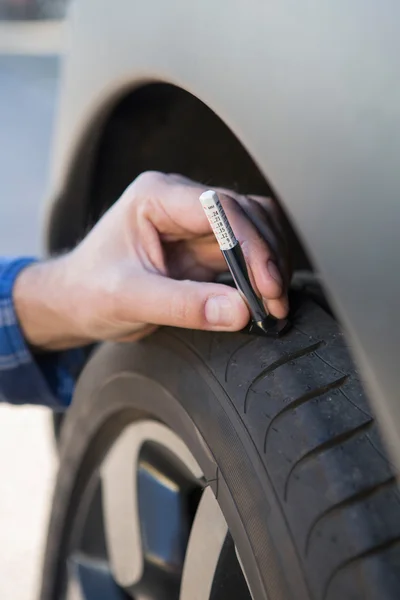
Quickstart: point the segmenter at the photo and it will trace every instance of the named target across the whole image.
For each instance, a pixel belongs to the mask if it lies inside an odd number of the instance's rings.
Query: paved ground
[[[57,90],[58,59],[54,57],[0,55],[0,255],[27,254],[37,253],[40,247],[39,206],[45,191],[50,144]],[[37,600],[38,587],[43,544],[56,462],[50,429],[49,410],[37,408],[15,408],[0,404],[0,600]]]

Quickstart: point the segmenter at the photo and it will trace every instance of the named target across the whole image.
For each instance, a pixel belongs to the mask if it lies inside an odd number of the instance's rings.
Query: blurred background
[[[41,252],[41,239],[40,222],[42,202],[45,196],[51,149],[52,131],[56,108],[62,49],[63,20],[68,6],[66,0],[0,0],[0,255],[36,255]],[[37,600],[43,547],[56,465],[56,456],[53,442],[50,413],[46,408],[12,407],[0,404],[0,600]]]
[[[68,0],[0,0],[0,18],[4,20],[50,20],[57,20],[65,17]]]

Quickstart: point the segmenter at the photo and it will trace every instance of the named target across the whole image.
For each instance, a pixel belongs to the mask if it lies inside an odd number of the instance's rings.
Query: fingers
[[[199,201],[199,197],[204,188],[195,182],[174,176],[150,171],[141,174],[129,187],[124,194],[132,203],[135,211],[140,212],[141,217],[150,221],[166,242],[189,239],[195,236],[207,235],[210,230],[208,221]]]
[[[222,271],[224,267],[216,241],[211,245],[193,245],[193,241],[205,237],[210,231],[210,226],[199,201],[199,197],[205,187],[181,176],[149,172],[141,175],[134,183],[135,193],[141,201],[141,213],[144,221],[148,220],[158,232],[164,244],[182,240],[196,252],[199,264],[203,267],[211,267],[220,266]],[[284,245],[270,225],[270,213],[262,203],[268,200],[257,197],[250,199],[231,193],[225,194],[220,192],[220,198],[236,236],[242,247],[248,265],[250,277],[257,293],[261,296],[268,311],[278,319],[287,316],[288,308],[286,292],[287,284],[286,254],[282,249]],[[185,262],[180,257],[169,261],[168,272],[181,278],[186,271]],[[214,249],[218,257],[210,256],[210,248]],[[207,252],[207,265],[202,255]]]
[[[289,284],[292,271],[290,248],[287,230],[287,221],[285,216],[278,205],[271,199],[254,196],[243,197],[240,202],[244,202],[244,209],[248,217],[255,225],[264,239],[272,250],[274,257],[284,281],[284,285],[287,290]]]
[[[124,343],[135,342],[141,339],[150,335],[156,331],[158,327],[157,325],[145,325],[138,327],[134,328],[133,332],[123,334],[122,336],[117,336],[114,341]]]
[[[283,212],[275,200],[271,198],[262,196],[234,194],[222,189],[221,192],[234,198],[237,203],[239,204],[246,216],[258,231],[264,241],[268,246],[283,278],[286,289],[287,289],[291,273],[291,259],[289,251],[288,231],[288,224]]]
[[[244,212],[242,207],[236,201],[229,197],[221,194],[220,198],[236,236],[241,245],[246,261],[253,286],[262,298],[265,306],[272,315],[278,318],[283,318],[287,315],[288,309],[285,282],[276,262],[275,257],[265,239]]]
[[[190,281],[179,281],[150,273],[142,275],[125,284],[119,294],[118,313],[114,316],[118,322],[126,324],[126,330],[129,331],[129,323],[137,321],[155,325],[166,325],[187,328],[221,331],[236,331],[242,329],[248,323],[250,316],[246,305],[236,290],[221,284]]]

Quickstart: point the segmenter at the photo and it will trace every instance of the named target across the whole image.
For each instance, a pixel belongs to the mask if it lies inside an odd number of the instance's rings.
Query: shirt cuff
[[[70,404],[77,377],[84,364],[87,354],[83,349],[77,349],[59,352],[45,352],[33,355],[23,335],[15,310],[13,299],[13,287],[16,279],[20,272],[29,265],[37,260],[30,257],[13,260],[0,259],[0,400],[20,405],[25,404],[36,404],[45,405],[57,410],[62,410]]]

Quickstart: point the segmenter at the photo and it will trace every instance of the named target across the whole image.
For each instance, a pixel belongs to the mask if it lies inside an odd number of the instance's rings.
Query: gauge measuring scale
[[[287,319],[279,320],[269,315],[262,302],[253,289],[250,279],[245,259],[240,244],[236,238],[217,194],[214,190],[210,190],[203,193],[200,197],[200,201],[207,217],[237,288],[248,307],[253,320],[253,328],[250,329],[254,333],[260,333],[277,336],[284,332],[287,328],[288,323]],[[255,325],[258,331],[254,330]]]

